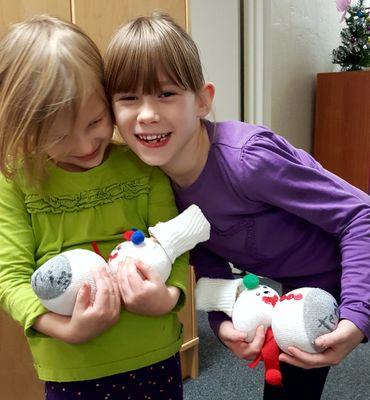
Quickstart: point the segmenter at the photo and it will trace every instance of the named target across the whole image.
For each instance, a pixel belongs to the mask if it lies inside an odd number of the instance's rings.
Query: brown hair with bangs
[[[37,187],[46,175],[47,149],[51,144],[51,133],[56,123],[63,121],[67,129],[72,127],[78,111],[81,106],[93,92],[98,91],[105,100],[103,61],[98,49],[92,40],[74,24],[45,15],[41,15],[20,23],[13,25],[0,42],[0,172],[8,178],[12,179],[22,163],[27,179]]]
[[[150,94],[160,91],[159,73],[161,73],[173,83],[183,89],[198,92],[205,84],[198,49],[191,37],[169,15],[162,13],[155,13],[149,17],[139,17],[120,27],[111,40],[105,55],[106,88],[108,93],[112,96],[116,93],[123,92],[132,92],[141,88],[144,94]]]

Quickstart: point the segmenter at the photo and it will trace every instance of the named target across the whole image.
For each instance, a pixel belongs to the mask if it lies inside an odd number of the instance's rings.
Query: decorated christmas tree
[[[370,8],[365,0],[359,0],[355,5],[351,5],[351,0],[337,0],[337,9],[343,12],[342,20],[345,19],[346,27],[342,28],[341,35],[342,44],[332,51],[332,59],[334,64],[340,64],[342,71],[352,71],[364,69],[370,67]]]

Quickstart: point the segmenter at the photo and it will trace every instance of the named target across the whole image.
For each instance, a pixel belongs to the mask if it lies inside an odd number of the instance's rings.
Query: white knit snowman
[[[288,347],[293,346],[310,353],[317,353],[324,350],[315,346],[315,340],[320,336],[331,332],[336,329],[339,321],[339,311],[337,302],[331,294],[319,288],[306,287],[294,290],[280,297],[279,301],[276,305],[272,315],[271,326],[276,342],[282,351],[288,353]]]
[[[159,274],[165,283],[171,272],[172,264],[169,258],[163,248],[155,239],[146,237],[142,231],[138,230],[131,230],[124,233],[124,236],[127,241],[123,242],[116,246],[114,250],[111,253],[108,259],[108,266],[113,273],[117,272],[120,263],[125,261],[126,257],[131,257],[135,259],[139,259],[145,263],[152,266]]]
[[[260,285],[258,277],[252,274],[247,274],[244,279],[228,280],[203,278],[198,281],[196,289],[196,304],[198,310],[209,311],[223,311],[231,317],[235,328],[245,333],[247,342],[252,341],[258,326],[262,325],[267,328],[265,342],[260,355],[248,366],[255,367],[261,359],[265,364],[265,380],[272,385],[281,385],[282,381],[278,360],[279,348],[284,352],[288,352],[288,347],[293,346],[310,353],[316,353],[323,350],[316,347],[314,343],[317,337],[335,330],[339,321],[338,304],[332,295],[322,289],[307,287],[294,290],[280,297],[273,289],[265,285]]]
[[[275,304],[279,301],[279,295],[275,290],[268,286],[259,284],[259,280],[257,276],[252,274],[247,274],[243,280],[243,284],[249,290],[243,290],[238,297],[233,307],[232,314],[232,320],[235,328],[245,333],[247,342],[251,342],[254,338],[257,326],[263,325],[266,328],[270,327]],[[251,314],[250,310],[254,310]]]
[[[31,285],[43,305],[49,310],[62,315],[72,315],[73,310],[77,293],[82,284],[86,281],[91,287],[91,293],[92,299],[95,295],[96,289],[92,271],[100,266],[108,268],[106,261],[99,255],[91,251],[83,249],[76,249],[64,252],[50,259],[34,272],[31,278]]]
[[[170,274],[172,265],[176,258],[187,251],[191,250],[197,243],[209,240],[210,230],[210,225],[197,205],[192,205],[176,217],[166,222],[161,222],[154,226],[149,228],[150,238],[146,238],[142,232],[137,230],[128,231],[124,236],[128,240],[120,244],[112,251],[107,262],[99,255],[89,250],[79,249],[64,252],[50,259],[33,273],[31,280],[32,288],[44,306],[49,310],[62,315],[72,315],[77,294],[83,282],[90,283],[92,290],[92,296],[94,296],[96,289],[92,271],[100,265],[116,273],[120,262],[125,260],[127,256],[142,260],[156,270],[165,283]]]

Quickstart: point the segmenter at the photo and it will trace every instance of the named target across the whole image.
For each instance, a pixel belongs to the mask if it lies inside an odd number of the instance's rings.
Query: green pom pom
[[[259,279],[257,275],[253,274],[246,274],[248,275],[244,276],[243,281],[244,286],[248,289],[252,289],[256,288],[259,284]]]

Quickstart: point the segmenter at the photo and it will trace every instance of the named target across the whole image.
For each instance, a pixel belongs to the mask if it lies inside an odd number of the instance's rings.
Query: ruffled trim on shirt
[[[44,196],[36,194],[29,194],[25,196],[25,202],[27,210],[30,214],[45,213],[50,213],[75,212],[109,203],[121,198],[131,199],[143,194],[148,194],[150,191],[149,179],[146,177],[128,181],[116,183],[100,188],[84,191],[79,193]]]

